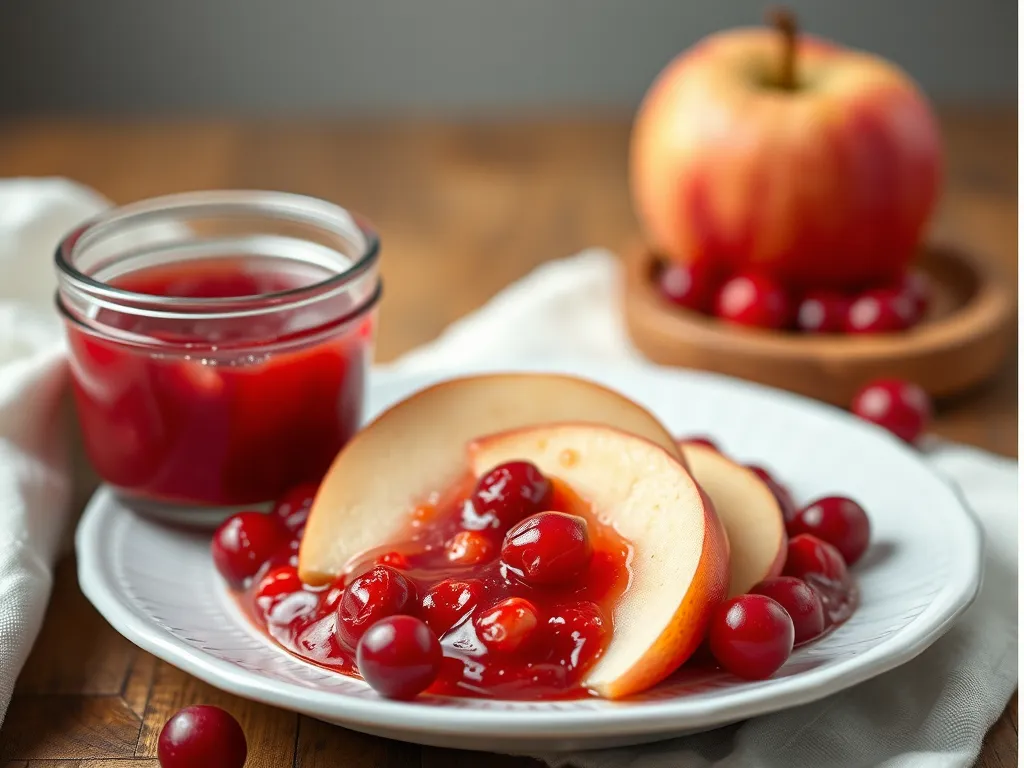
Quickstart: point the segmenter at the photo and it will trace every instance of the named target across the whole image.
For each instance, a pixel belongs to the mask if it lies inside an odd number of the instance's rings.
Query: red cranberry
[[[825,629],[824,611],[820,595],[803,581],[794,577],[782,576],[764,580],[751,589],[751,593],[763,595],[774,600],[784,608],[791,618],[794,626],[794,644],[800,644],[806,642],[820,635]]]
[[[538,610],[530,601],[519,597],[510,597],[475,617],[474,623],[478,637],[488,650],[501,653],[511,653],[525,646],[534,635],[539,622]]]
[[[790,539],[783,574],[803,580],[818,593],[821,598],[828,625],[845,620],[853,610],[853,586],[843,557],[835,547],[810,534],[800,534]]]
[[[703,446],[719,452],[721,452],[717,444],[707,437],[695,435],[694,436],[682,437],[677,442],[684,444],[694,444]]]
[[[607,619],[599,606],[588,600],[556,607],[548,618],[547,627],[550,638],[550,645],[563,662],[577,669],[588,666],[607,645],[611,629]]]
[[[477,514],[491,519],[493,527],[507,528],[528,515],[544,510],[550,506],[553,493],[551,483],[535,465],[526,461],[514,461],[497,466],[480,478],[473,492],[472,505]]]
[[[477,531],[460,531],[446,543],[446,552],[448,560],[454,564],[461,565],[475,565],[488,561],[495,556],[497,548],[496,543],[484,533]]]
[[[910,326],[912,318],[913,308],[909,297],[892,289],[878,289],[867,291],[860,295],[850,304],[845,323],[846,333],[857,334],[884,333],[904,330]]]
[[[904,441],[914,443],[930,423],[932,411],[931,401],[926,392],[919,386],[908,381],[893,379],[885,379],[872,382],[857,392],[852,403],[852,412],[861,418],[876,424],[888,430]]]
[[[484,584],[476,579],[447,579],[436,584],[429,589],[422,600],[420,613],[427,624],[439,637],[454,626],[467,614],[473,611],[480,602],[484,593]]]
[[[318,488],[318,484],[304,484],[289,490],[274,506],[273,513],[283,521],[289,530],[295,531],[304,527],[307,518]]]
[[[241,512],[230,517],[215,531],[211,544],[212,558],[222,577],[233,587],[240,588],[263,567],[265,563],[285,545],[288,534],[277,517],[257,512]]]
[[[931,285],[927,275],[921,272],[913,271],[908,271],[896,286],[896,290],[908,297],[912,310],[912,322],[917,323],[927,311],[930,302],[931,292]]]
[[[441,668],[443,655],[439,641],[423,621],[411,616],[390,616],[380,620],[367,630],[358,643],[357,652],[357,665],[360,674],[367,683],[382,696],[394,699],[411,699],[429,687],[436,680]]]
[[[797,513],[787,526],[790,535],[795,536],[804,533],[812,534],[835,547],[841,554],[848,565],[853,565],[863,554],[868,546],[870,535],[870,523],[864,509],[854,501],[848,498],[837,496],[828,496],[812,502]]]
[[[673,263],[665,265],[658,274],[658,288],[663,298],[674,305],[704,313],[710,312],[717,283],[715,271],[707,261],[702,260],[685,264]]]
[[[408,570],[410,566],[409,562],[405,555],[396,551],[392,551],[384,554],[377,558],[374,564],[385,565],[402,570]]]
[[[776,672],[790,656],[794,643],[794,624],[786,610],[776,601],[763,595],[742,595],[723,602],[712,615],[709,627],[709,644],[714,657],[726,670],[739,677],[753,680],[766,679]]]
[[[756,465],[747,465],[748,469],[756,474],[769,488],[776,500],[782,512],[784,521],[788,523],[796,513],[797,510],[795,502],[789,490],[775,479],[768,471],[761,467]]]
[[[559,512],[542,512],[525,519],[507,532],[502,548],[502,561],[526,582],[533,585],[547,585],[568,582],[579,576],[589,565],[592,553],[586,522],[582,517]]]
[[[717,294],[715,304],[715,313],[719,318],[740,325],[772,329],[781,329],[789,324],[791,312],[789,300],[783,288],[771,278],[755,273],[748,273],[735,276],[722,285]]]
[[[320,614],[326,614],[335,610],[341,602],[346,590],[346,586],[343,577],[319,593],[319,606],[318,610]]]
[[[800,330],[810,333],[841,333],[844,329],[850,303],[849,299],[841,294],[829,291],[812,291],[805,295],[798,306],[796,324]]]
[[[340,640],[352,647],[356,646],[360,638],[371,625],[388,616],[412,612],[417,601],[415,586],[400,572],[388,566],[377,565],[357,578],[347,587],[339,605],[337,630]]]
[[[158,759],[162,768],[243,768],[247,755],[247,746],[244,732],[235,718],[223,709],[208,704],[181,709],[168,720],[161,731],[158,741]]]
[[[254,596],[258,602],[272,602],[276,598],[286,594],[297,592],[303,588],[296,568],[290,565],[285,565],[271,569],[261,578],[255,590]]]

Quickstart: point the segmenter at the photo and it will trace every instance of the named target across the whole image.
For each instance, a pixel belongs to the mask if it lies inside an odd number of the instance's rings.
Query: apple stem
[[[782,52],[778,86],[786,90],[792,90],[796,88],[796,41],[798,30],[796,16],[788,7],[772,8],[768,14],[769,23],[777,29],[782,39]]]

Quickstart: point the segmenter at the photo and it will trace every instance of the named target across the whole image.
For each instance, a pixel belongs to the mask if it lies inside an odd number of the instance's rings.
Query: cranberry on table
[[[490,519],[493,527],[507,528],[530,514],[541,511],[550,506],[553,495],[552,484],[535,465],[526,461],[514,461],[497,466],[481,477],[477,483],[472,496],[472,505],[477,514]]]
[[[576,579],[588,566],[593,555],[586,520],[578,516],[560,512],[549,511],[530,516],[509,530],[505,537],[501,552],[503,563],[527,583],[533,585],[548,585],[564,583]]]
[[[852,565],[859,560],[868,547],[870,536],[870,522],[863,508],[851,499],[839,496],[830,496],[815,500],[800,510],[787,525],[788,532],[792,537],[804,533],[811,534],[832,545],[839,551],[848,565]]]
[[[810,333],[840,333],[844,331],[847,316],[851,300],[839,293],[828,291],[812,291],[805,295],[798,305],[796,313],[796,323],[799,330]]]
[[[747,465],[747,469],[753,472],[766,484],[778,503],[783,516],[784,522],[788,523],[796,513],[797,509],[796,504],[788,488],[783,485],[779,482],[765,469],[757,465]]]
[[[905,330],[912,324],[913,314],[913,306],[910,298],[897,290],[889,289],[876,289],[864,292],[853,300],[846,315],[845,328],[846,332],[852,334],[867,334],[892,332]]]
[[[362,636],[358,644],[356,658],[359,673],[368,684],[381,695],[393,699],[410,699],[422,692],[435,681],[441,669],[443,655],[439,640],[423,621],[412,616],[398,615],[384,618],[372,625]]]
[[[824,609],[827,626],[845,620],[852,612],[854,605],[853,585],[843,557],[835,547],[810,534],[800,534],[789,540],[783,575],[795,577],[804,581],[820,595]]]
[[[377,565],[352,581],[346,589],[338,606],[337,634],[340,640],[354,648],[362,636],[373,624],[389,616],[413,612],[417,602],[416,588],[402,573],[388,566]]]
[[[497,544],[492,538],[479,531],[459,531],[446,544],[447,559],[455,565],[476,565],[492,559],[497,554]]]
[[[806,582],[794,577],[782,576],[767,579],[757,584],[751,589],[751,593],[763,595],[774,600],[784,608],[792,620],[794,628],[794,644],[801,644],[821,635],[825,628],[824,610],[820,596]]]
[[[789,298],[781,285],[769,277],[756,273],[739,274],[725,282],[718,291],[715,301],[715,313],[719,318],[737,324],[768,329],[782,329],[789,325],[792,311]]]
[[[435,634],[442,635],[454,626],[467,614],[471,612],[479,605],[484,593],[484,585],[479,579],[447,579],[434,585],[426,592],[421,603],[420,615]]]
[[[311,483],[294,487],[277,501],[273,510],[273,514],[282,520],[289,530],[296,531],[304,526],[317,491],[319,486]]]
[[[718,282],[716,271],[708,261],[702,260],[685,264],[673,263],[665,264],[658,273],[657,283],[660,294],[667,301],[677,306],[705,313],[710,312]]]
[[[931,420],[932,410],[930,398],[920,386],[908,381],[897,379],[885,379],[871,382],[856,393],[852,402],[851,410],[856,416],[883,427],[904,441],[914,443],[924,431]]]
[[[235,718],[223,709],[208,705],[186,707],[177,712],[166,722],[159,736],[157,753],[161,768],[243,768],[247,756],[247,746],[244,732]]]
[[[540,621],[538,609],[530,601],[520,597],[511,597],[474,617],[474,625],[479,639],[488,650],[505,654],[512,653],[524,647],[534,636]]]
[[[266,562],[286,544],[288,537],[287,531],[278,517],[258,512],[240,512],[225,520],[214,533],[211,545],[212,558],[222,577],[235,588],[239,588],[259,571]]]
[[[722,667],[736,676],[753,680],[766,679],[776,672],[790,656],[794,643],[794,624],[790,616],[778,602],[763,595],[749,594],[736,597],[722,603],[711,616],[708,636],[711,652]]]

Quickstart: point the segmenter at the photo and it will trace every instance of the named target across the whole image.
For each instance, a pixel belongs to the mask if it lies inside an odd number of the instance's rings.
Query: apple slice
[[[730,573],[728,597],[744,594],[759,581],[781,574],[785,562],[787,539],[783,514],[771,490],[755,473],[731,460],[714,449],[699,443],[682,443],[681,447],[692,475],[710,498],[725,528],[730,544]]]
[[[362,430],[342,450],[325,476],[312,506],[299,554],[299,573],[304,583],[326,584],[343,572],[353,557],[395,536],[407,521],[415,505],[452,486],[466,473],[465,454],[467,444],[476,437],[534,424],[571,421],[602,423],[651,440],[681,462],[681,454],[672,437],[652,414],[624,396],[588,380],[556,374],[510,373],[457,378],[429,387],[390,408]]]
[[[611,525],[633,545],[631,585],[613,610],[614,633],[607,649],[582,683],[608,698],[619,698],[649,688],[671,673],[692,654],[704,636],[710,613],[724,598],[729,576],[729,544],[711,503],[673,453],[642,438],[604,426],[581,424],[565,424],[529,427],[479,439],[469,446],[471,466],[478,477],[498,464],[515,459],[531,460],[546,474],[566,482],[580,496],[592,504],[599,519]]]

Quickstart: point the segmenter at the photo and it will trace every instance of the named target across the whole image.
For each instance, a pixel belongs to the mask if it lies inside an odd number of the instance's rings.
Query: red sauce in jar
[[[275,499],[295,484],[320,479],[341,447],[359,427],[373,323],[372,312],[350,321],[338,302],[244,318],[167,319],[102,308],[96,316],[97,323],[124,332],[124,339],[94,335],[75,322],[67,323],[75,398],[87,452],[100,477],[124,491],[158,501],[222,505],[252,504]],[[266,294],[308,286],[329,276],[326,271],[284,259],[247,259],[226,257],[148,268],[128,273],[109,282],[115,288],[149,295],[195,299],[253,297],[254,306]],[[303,344],[307,331],[295,333],[299,326],[323,331]]]

